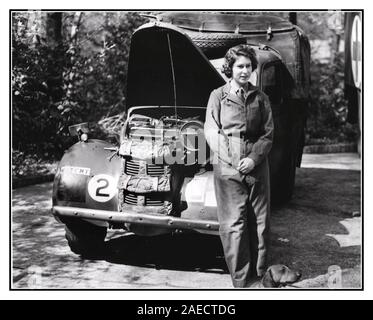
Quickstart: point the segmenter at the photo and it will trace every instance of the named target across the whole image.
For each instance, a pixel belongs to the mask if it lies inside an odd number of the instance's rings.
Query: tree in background
[[[14,12],[12,16],[12,103],[13,113],[12,124],[13,128],[12,145],[13,149],[46,157],[60,157],[63,150],[73,142],[68,133],[68,125],[85,121],[97,121],[104,117],[125,111],[125,90],[130,38],[134,30],[147,20],[136,13],[118,12],[30,12]]]
[[[310,39],[312,51],[311,56],[311,102],[309,110],[306,133],[306,144],[325,144],[343,142],[356,142],[358,134],[358,126],[347,122],[348,108],[348,103],[344,97],[344,54],[341,50],[341,37],[343,33],[343,14],[340,12],[302,12],[297,14],[299,26],[304,30]],[[327,51],[324,59],[320,53],[321,50]],[[327,43],[326,48],[319,47],[319,43]]]
[[[62,80],[62,72],[64,57],[64,50],[61,38],[58,34],[60,27],[54,20],[59,19],[58,15],[52,17],[47,13],[42,21],[41,14],[31,12],[26,15],[22,13],[14,13],[13,17],[12,40],[12,98],[13,116],[12,120],[13,130],[13,149],[29,152],[46,153],[48,157],[48,136],[54,132],[59,114],[53,110],[54,103],[62,97],[63,91],[61,86]],[[46,143],[37,143],[44,140]],[[39,32],[42,28],[44,32]]]

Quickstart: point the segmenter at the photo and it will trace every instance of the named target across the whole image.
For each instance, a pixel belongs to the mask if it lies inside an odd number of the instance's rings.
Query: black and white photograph
[[[9,10],[10,46],[10,199],[9,218],[10,242],[9,291],[62,290],[94,290],[225,291],[225,299],[233,291],[360,291],[364,289],[363,212],[363,50],[364,10],[244,10],[240,9],[182,10],[74,10]]]

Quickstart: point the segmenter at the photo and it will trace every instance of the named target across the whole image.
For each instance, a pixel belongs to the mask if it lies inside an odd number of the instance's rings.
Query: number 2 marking
[[[95,201],[100,202],[107,202],[111,200],[117,193],[117,182],[115,178],[107,174],[98,174],[93,177],[88,183],[88,193],[90,197]]]
[[[100,186],[99,185],[96,191],[96,196],[107,197],[111,196],[110,195],[106,193],[100,193],[100,191],[107,188],[109,184],[109,181],[107,179],[104,178],[98,179],[97,182],[98,183],[104,182],[104,185]]]

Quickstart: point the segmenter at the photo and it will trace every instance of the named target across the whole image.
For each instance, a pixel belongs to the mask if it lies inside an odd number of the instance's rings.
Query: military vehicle
[[[53,215],[66,226],[66,237],[73,252],[84,255],[97,251],[103,245],[108,227],[124,229],[140,235],[152,235],[187,230],[218,235],[219,224],[216,213],[216,201],[213,184],[212,158],[204,139],[203,130],[207,101],[212,90],[224,84],[227,80],[221,71],[224,55],[228,48],[241,43],[250,44],[255,50],[259,63],[251,81],[269,96],[275,124],[273,147],[269,156],[271,179],[271,194],[273,203],[288,201],[293,193],[296,167],[300,165],[304,140],[304,131],[309,94],[309,82],[310,46],[307,38],[299,27],[282,18],[265,15],[258,16],[228,13],[166,12],[157,15],[133,33],[130,48],[126,102],[127,106],[127,117],[121,129],[118,145],[91,137],[87,123],[70,126],[70,132],[78,137],[79,141],[66,151],[60,162],[54,182],[53,195]]]

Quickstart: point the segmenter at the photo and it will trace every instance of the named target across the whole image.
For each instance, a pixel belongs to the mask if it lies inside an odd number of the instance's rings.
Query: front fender
[[[86,142],[78,142],[68,149],[63,156],[58,166],[54,181],[53,190],[53,206],[59,206],[87,208],[102,210],[117,211],[118,205],[118,201],[117,184],[120,173],[120,168],[121,162],[119,157],[115,156],[111,159],[109,159],[113,152],[104,148],[113,148],[113,145],[101,140],[91,139]],[[107,226],[106,222],[94,222],[98,225]]]

